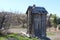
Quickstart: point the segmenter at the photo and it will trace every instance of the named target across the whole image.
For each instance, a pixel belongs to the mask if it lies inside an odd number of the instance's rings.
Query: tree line
[[[27,15],[22,13],[18,14],[18,13],[6,12],[0,12],[0,32],[5,32],[1,30],[3,30],[7,31],[10,27],[13,28],[13,26],[18,26],[16,27],[20,26],[24,28],[28,27],[27,26]],[[47,16],[48,20],[47,21],[47,28],[55,27],[54,28],[56,29],[58,27],[56,26],[60,24],[60,18],[58,18],[56,14],[51,14]]]
[[[8,29],[11,27],[11,28],[13,28],[13,26],[17,26],[18,27],[19,25],[21,25],[21,27],[27,27],[26,23],[27,23],[27,17],[26,14],[22,14],[22,13],[21,14],[18,14],[18,13],[12,13],[12,12],[0,12],[0,31],[1,33],[7,32]],[[12,26],[12,27],[11,26]]]
[[[60,29],[60,27],[59,23],[60,25],[60,17],[59,17],[55,14],[50,14],[48,17],[48,28],[54,27],[56,32],[56,28],[58,27],[58,24]]]

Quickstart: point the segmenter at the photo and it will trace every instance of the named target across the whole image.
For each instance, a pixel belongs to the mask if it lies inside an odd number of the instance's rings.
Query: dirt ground
[[[48,31],[46,32],[54,33],[54,35],[48,36],[46,36],[52,40],[60,40],[60,31]],[[8,32],[16,33],[20,33],[21,31],[26,32],[27,32],[27,29],[22,29],[24,28],[19,29],[13,28],[15,29],[9,29]]]
[[[55,32],[50,31],[51,33],[55,33],[53,34],[55,35],[47,36],[48,37],[52,40],[60,40],[60,31],[53,31]]]

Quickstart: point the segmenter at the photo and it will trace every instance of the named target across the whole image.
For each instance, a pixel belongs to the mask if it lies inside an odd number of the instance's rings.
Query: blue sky
[[[45,8],[48,12],[49,13],[57,14],[57,16],[60,16],[60,0],[0,0],[0,11],[9,11],[16,12],[14,11],[25,13],[28,7],[28,6],[32,5],[31,6],[34,4],[37,6],[45,7]]]

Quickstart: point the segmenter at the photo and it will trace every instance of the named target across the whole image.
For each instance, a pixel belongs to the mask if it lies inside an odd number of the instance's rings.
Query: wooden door
[[[34,32],[35,36],[39,36],[39,30],[38,32],[39,25],[38,27],[39,23],[39,15],[35,14],[37,15],[34,15],[34,24],[33,22],[34,28]]]

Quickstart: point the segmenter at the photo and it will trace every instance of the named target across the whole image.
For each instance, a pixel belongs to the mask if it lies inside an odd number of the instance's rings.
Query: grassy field
[[[14,38],[18,40],[39,40],[35,38],[30,38],[23,36],[22,36],[19,34],[17,34],[21,31],[25,32],[27,30],[25,29],[11,29],[9,32],[11,31],[15,33],[13,34],[9,34],[5,36],[0,36],[0,40],[6,40],[4,39]],[[60,40],[60,31],[47,31],[46,34],[47,32],[47,37],[48,37],[52,40]]]
[[[17,40],[39,40],[36,38],[29,38],[25,36],[23,36],[19,34],[15,33],[16,34],[9,34],[4,36],[0,36],[0,40],[5,40],[11,38],[13,38]],[[47,35],[50,36],[54,36],[54,33],[48,32],[47,31]]]
[[[22,36],[18,34],[9,34],[5,36],[0,36],[0,40],[6,40],[10,38],[13,38],[17,40],[37,40],[37,38],[30,38]]]
[[[53,36],[56,35],[52,32],[47,32],[47,36]]]

